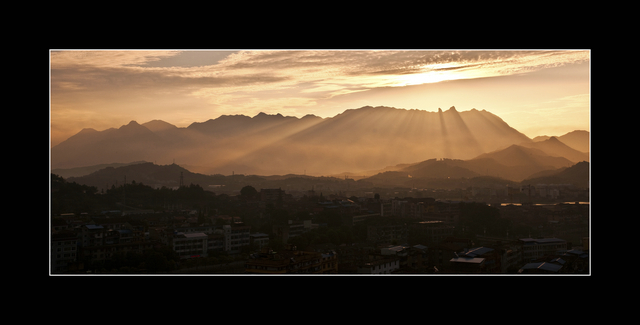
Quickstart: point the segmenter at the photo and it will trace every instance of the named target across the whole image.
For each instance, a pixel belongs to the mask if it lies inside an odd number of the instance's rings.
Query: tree
[[[151,252],[146,258],[144,262],[146,268],[149,273],[155,273],[168,270],[168,261],[162,253],[158,252]]]
[[[240,192],[242,197],[246,199],[253,199],[257,198],[258,193],[256,189],[252,186],[248,185],[243,187]]]

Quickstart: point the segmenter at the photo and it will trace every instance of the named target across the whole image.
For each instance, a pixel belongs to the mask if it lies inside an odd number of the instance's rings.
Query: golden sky
[[[369,105],[435,111],[455,106],[457,110],[484,109],[499,116],[508,124],[531,138],[541,135],[561,135],[577,129],[590,131],[590,50],[228,50],[177,50],[50,50],[50,123],[51,145],[56,145],[84,128],[92,128],[99,131],[136,121],[140,124],[157,119],[182,127],[226,115],[240,114],[254,116],[261,112],[301,117],[311,114],[326,118],[334,116],[346,110]]]

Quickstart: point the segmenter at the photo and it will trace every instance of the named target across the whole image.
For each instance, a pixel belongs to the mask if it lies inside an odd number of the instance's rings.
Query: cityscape
[[[555,186],[546,185],[528,186],[500,190],[494,187],[443,190],[408,188],[358,188],[358,182],[351,179],[295,177],[279,181],[280,188],[256,188],[243,182],[250,178],[233,174],[234,183],[218,187],[218,194],[194,184],[155,188],[132,180],[103,192],[94,187],[67,182],[57,175],[52,175],[51,274],[163,274],[170,275],[201,274],[265,275],[270,274],[336,275],[388,274],[395,275],[522,275],[533,274],[574,275],[589,274],[589,254],[590,214],[588,189],[579,189],[569,185]],[[184,179],[184,175],[176,174],[176,180]]]
[[[49,50],[49,276],[133,276],[373,276],[591,276],[591,151],[590,49],[473,50],[445,49],[321,50],[217,49],[201,50],[109,50],[55,49]]]

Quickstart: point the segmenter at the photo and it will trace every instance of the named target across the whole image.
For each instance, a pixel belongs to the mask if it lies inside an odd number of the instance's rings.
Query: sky
[[[430,111],[446,110],[453,106],[460,112],[473,109],[486,110],[500,117],[511,126],[531,138],[542,135],[559,136],[575,130],[590,130],[590,50],[459,50],[455,49],[433,50],[166,50],[64,50],[50,49],[50,146],[54,146],[85,128],[92,128],[99,131],[119,127],[133,121],[142,124],[152,120],[162,120],[178,127],[186,127],[195,122],[203,122],[224,115],[256,115],[260,112],[300,117],[311,114],[325,118],[365,106],[382,106]]]

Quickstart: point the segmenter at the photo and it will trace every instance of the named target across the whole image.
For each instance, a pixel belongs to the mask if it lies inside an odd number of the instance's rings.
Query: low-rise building
[[[183,259],[198,257],[207,257],[208,245],[208,235],[204,233],[185,233],[179,232],[174,236],[173,241],[173,249],[179,256],[182,260]]]
[[[258,249],[262,249],[262,247],[265,247],[269,245],[269,235],[264,233],[253,233],[255,234],[250,234],[250,243],[254,245]]]
[[[450,273],[472,274],[481,273],[485,273],[485,263],[486,259],[479,257],[473,257],[461,256],[452,258],[449,262],[450,269]]]
[[[453,236],[454,229],[455,229],[453,225],[448,224],[443,221],[423,221],[419,222],[413,223],[409,229],[408,235],[412,242],[417,242],[433,244],[442,242],[445,239]]]
[[[565,240],[557,238],[520,238],[519,241],[521,245],[522,249],[522,257],[524,262],[533,261],[539,258],[549,255],[555,255],[559,251],[567,249],[567,243]]]
[[[322,274],[325,272],[332,272],[333,268],[331,265],[335,263],[335,268],[337,271],[337,259],[330,255],[325,256],[321,253],[317,252],[297,250],[297,246],[287,245],[283,251],[276,252],[268,247],[263,247],[260,253],[252,254],[249,259],[245,262],[245,273],[250,274]]]
[[[390,274],[400,269],[400,257],[388,257],[386,258],[381,258],[372,260],[357,267],[357,274]]]
[[[208,252],[212,251],[225,252],[231,254],[239,253],[244,246],[249,246],[250,242],[250,231],[251,227],[242,223],[234,223],[230,225],[224,225],[216,227],[211,226],[201,227],[187,227],[175,228],[172,241],[168,244],[183,258],[202,257],[208,256]],[[177,231],[178,229],[184,231]]]
[[[408,237],[406,224],[381,224],[377,225],[371,225],[367,226],[367,241],[375,245],[388,245],[394,243],[394,242],[399,243],[406,242]]]
[[[555,274],[559,273],[562,268],[561,264],[546,262],[538,262],[536,263],[528,263],[518,270],[518,274]]]

